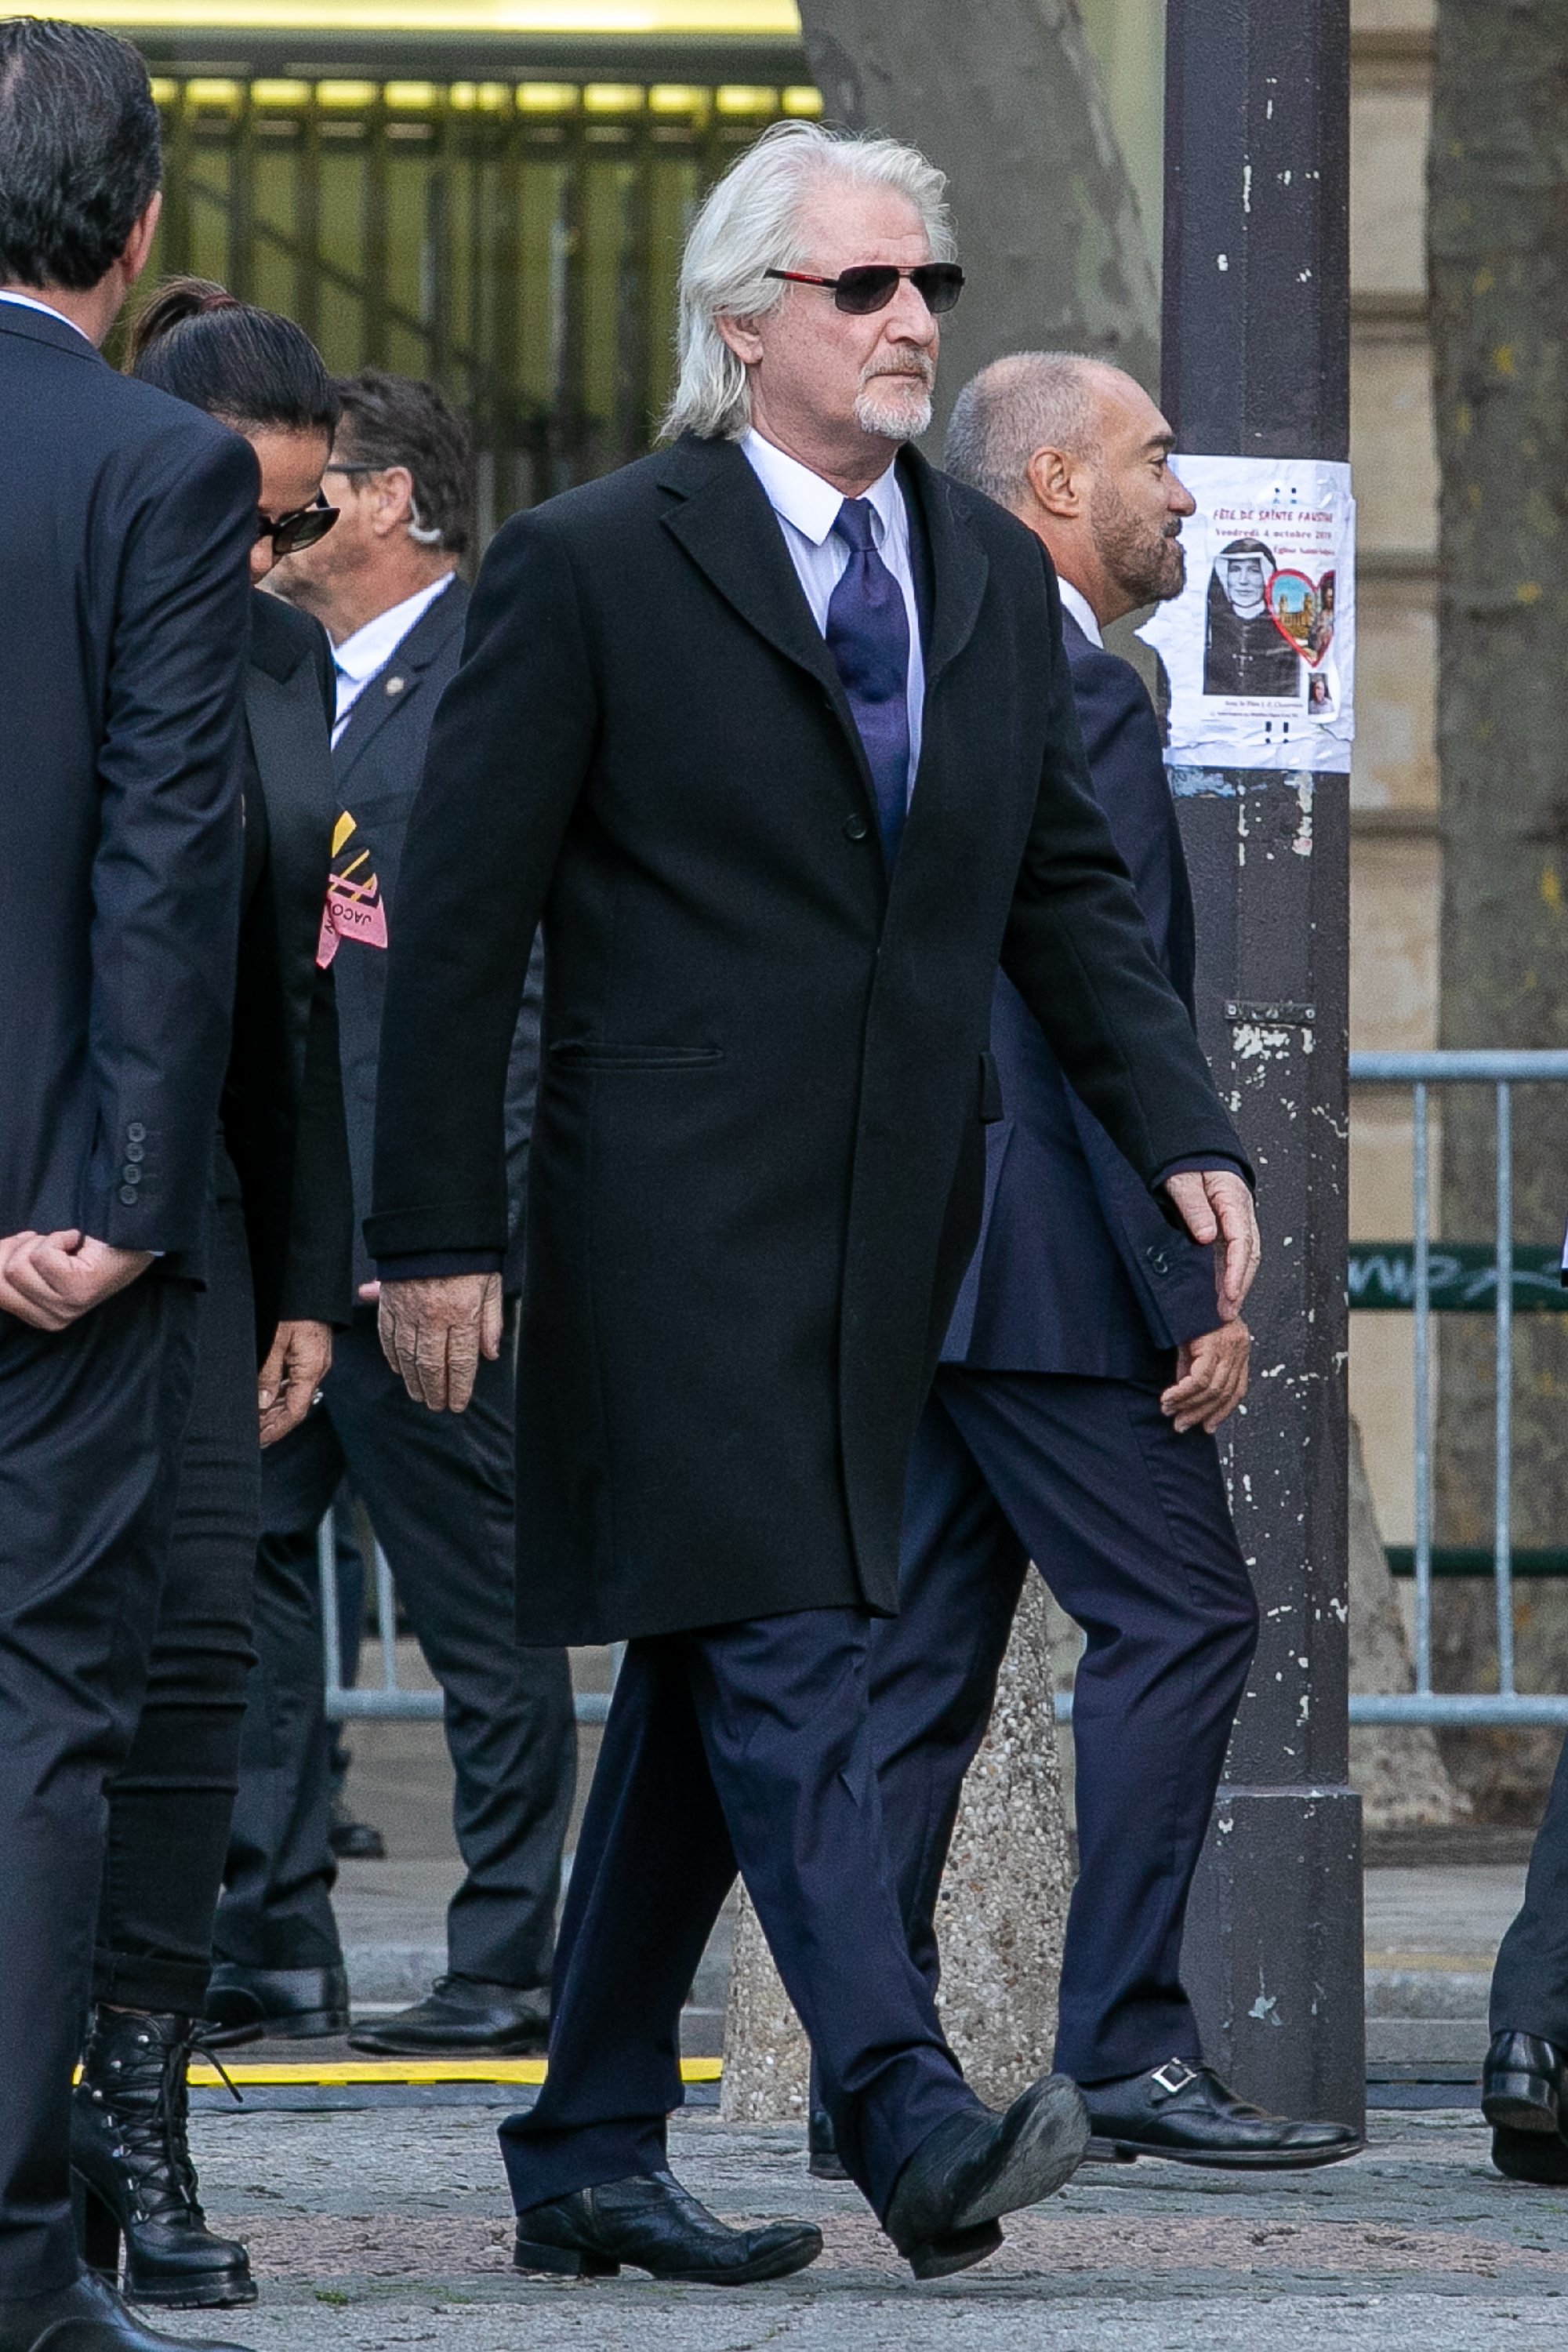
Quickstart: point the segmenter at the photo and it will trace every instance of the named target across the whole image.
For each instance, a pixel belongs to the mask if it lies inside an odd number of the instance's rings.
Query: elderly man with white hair
[[[999,957],[1079,1089],[1175,1222],[1226,1244],[1228,1290],[1239,1305],[1258,1253],[1244,1160],[1085,778],[1049,559],[1016,521],[931,470],[906,445],[928,425],[941,318],[962,289],[938,172],[907,148],[790,123],[758,142],[709,196],[686,249],[673,448],[510,520],[488,555],[409,831],[384,1026],[371,1248],[381,1270],[383,1340],[413,1394],[461,1411],[480,1354],[497,1349],[506,1209],[500,1103],[531,938],[543,919],[548,977],[518,1373],[521,1634],[529,1643],[626,1641],[557,1951],[550,2076],[536,2108],[502,2128],[522,2271],[746,2282],[799,2270],[821,2247],[813,2228],[726,2229],[668,2173],[666,2117],[680,2103],[679,2010],[738,1868],[814,2046],[843,2160],[919,2277],[961,2270],[1000,2243],[999,2219],[1058,2188],[1081,2158],[1088,2129],[1077,2088],[1050,2077],[994,2115],[966,2086],[905,1942],[880,1823],[866,1689],[872,1621],[896,1608],[900,1507],[909,1447],[979,1217],[986,1128],[999,1109],[986,1032]]]

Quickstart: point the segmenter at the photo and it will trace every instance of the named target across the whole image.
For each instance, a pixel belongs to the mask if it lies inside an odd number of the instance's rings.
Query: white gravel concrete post
[[[1016,1622],[989,1732],[967,1778],[937,1916],[943,1970],[939,2003],[952,2047],[977,2093],[990,2104],[1003,2105],[1035,2077],[1049,2071],[1064,1927],[1072,1877],[1058,1771],[1043,1585],[1030,1574]],[[774,1969],[751,1904],[742,1896],[727,2011],[721,2114],[730,2122],[805,2122],[808,2045]]]

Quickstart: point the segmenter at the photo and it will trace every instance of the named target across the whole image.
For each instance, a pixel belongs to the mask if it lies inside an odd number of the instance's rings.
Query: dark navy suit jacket
[[[357,698],[332,756],[340,812],[340,840],[332,866],[362,885],[367,871],[374,874],[389,934],[397,919],[395,901],[404,840],[420,782],[435,707],[458,667],[469,598],[467,587],[456,577],[408,631],[382,671],[369,680]],[[367,1282],[374,1271],[363,1243],[363,1221],[370,1208],[371,1168],[386,952],[352,938],[344,939],[333,961],[353,1181],[355,1284]],[[537,940],[511,1052],[504,1107],[506,1160],[511,1242],[503,1276],[509,1291],[521,1286],[523,1202],[538,1072],[543,955]]]
[[[201,1246],[221,1083],[228,1053],[241,874],[241,719],[258,471],[247,446],[200,411],[115,372],[64,318],[0,302],[0,1234],[74,1227],[117,1247],[161,1252],[166,1275]]]
[[[1168,1375],[1170,1350],[1217,1324],[1213,1256],[1170,1224],[1149,1190],[1068,1086],[1052,1050],[1010,981],[998,974],[991,1034],[1000,1097],[988,1136],[985,1208],[980,1244],[967,1272],[943,1350],[943,1361],[984,1370],[1159,1380]],[[1164,971],[1192,1012],[1194,955],[1191,892],[1153,707],[1131,665],[1092,644],[1069,614],[1063,612],[1063,635],[1093,788],[1130,871]]]

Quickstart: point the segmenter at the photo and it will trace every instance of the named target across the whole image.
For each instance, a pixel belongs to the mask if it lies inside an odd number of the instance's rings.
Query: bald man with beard
[[[1185,1906],[1256,1642],[1257,1605],[1231,1521],[1215,1433],[1246,1394],[1249,1339],[1237,1306],[1217,1290],[1213,1253],[1173,1229],[1074,1088],[1016,987],[998,975],[990,1038],[1001,1090],[988,1134],[985,1213],[910,1458],[897,1616],[877,1624],[871,1646],[873,1732],[884,1820],[912,1957],[934,1990],[940,1969],[933,1915],[965,1771],[984,1736],[1012,1622],[1031,1559],[1088,1638],[1074,1692],[1079,1874],[1067,1927],[1055,2064],[1084,2091],[1092,2155],[1266,2169],[1320,2165],[1353,2153],[1356,2137],[1335,2124],[1298,2123],[1249,2107],[1208,2068],[1179,1971]],[[1169,466],[1172,429],[1142,390],[1121,371],[1075,355],[1022,354],[994,363],[961,393],[947,436],[946,470],[1016,514],[1048,550],[1060,583],[1063,636],[1092,786],[1134,884],[1162,967],[1192,1016],[1194,950],[1192,899],[1152,705],[1133,667],[1102,646],[1104,625],[1183,588],[1182,526],[1194,502]],[[832,2176],[832,2126],[813,2104],[813,2170]]]

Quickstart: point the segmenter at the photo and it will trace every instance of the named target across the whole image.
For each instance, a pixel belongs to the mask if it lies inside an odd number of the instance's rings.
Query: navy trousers
[[[1233,1529],[1215,1441],[1196,1430],[1178,1436],[1149,1386],[1112,1380],[941,1370],[913,1447],[907,1494],[899,1618],[878,1622],[872,1640],[872,1717],[883,1814],[911,1952],[930,1985],[939,1980],[933,1916],[964,1773],[984,1736],[1024,1576],[1031,1558],[1087,1638],[1073,1699],[1079,1871],[1067,1924],[1056,2066],[1082,2084],[1121,2078],[1173,2057],[1200,2057],[1196,2022],[1178,1976],[1186,1905],[1257,1637],[1257,1604]]]
[[[679,2019],[708,1937],[739,1865],[786,1988],[812,2040],[843,2160],[880,2216],[909,2156],[949,2116],[980,2112],[942,2036],[930,1987],[910,1957],[884,1845],[867,1704],[869,1618],[862,1612],[824,1609],[628,1643],[582,1828],[557,1953],[548,2081],[532,2113],[510,2117],[500,2135],[517,2210],[664,2165],[667,2115],[681,2104]]]
[[[105,1837],[105,1783],[125,1758],[139,1719],[195,1368],[199,1294],[186,1285],[144,1276],[60,1333],[49,1335],[0,1312],[0,1956],[5,1965],[0,2042],[0,2302],[64,2288],[80,2270],[70,2209],[68,2156],[69,2093],[89,1991]]]

